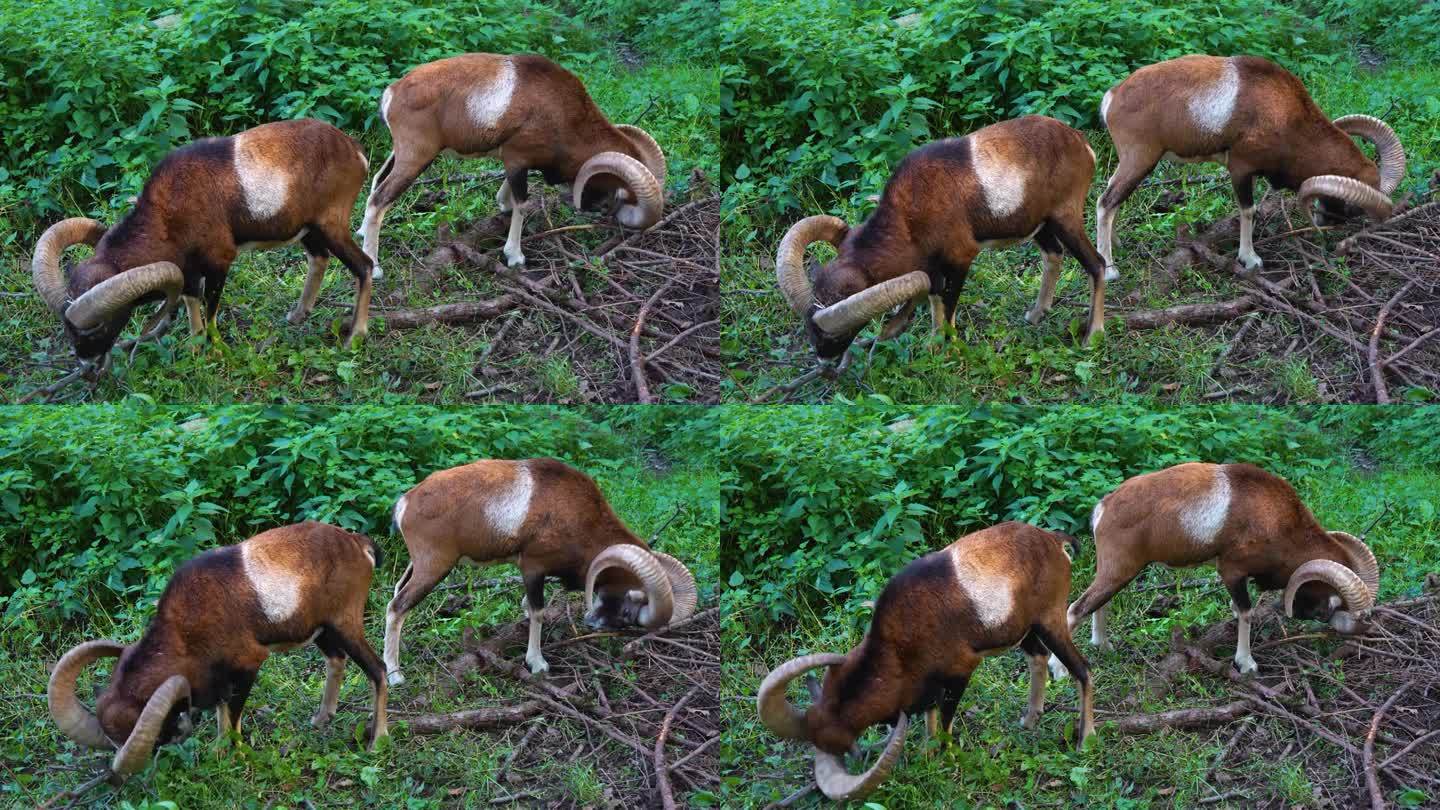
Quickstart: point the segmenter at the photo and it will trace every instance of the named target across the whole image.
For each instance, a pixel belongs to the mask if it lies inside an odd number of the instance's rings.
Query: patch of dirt
[[[1182,227],[1175,249],[1160,262],[1171,278],[1194,266],[1238,279],[1247,293],[1230,301],[1200,302],[1170,309],[1122,315],[1133,330],[1176,323],[1207,330],[1227,344],[1211,372],[1218,383],[1206,398],[1283,403],[1297,394],[1275,374],[1275,361],[1302,361],[1316,381],[1313,399],[1347,402],[1389,402],[1392,385],[1440,390],[1440,208],[1440,201],[1404,208],[1385,222],[1313,228],[1289,195],[1269,194],[1256,208],[1256,248],[1265,265],[1257,274],[1244,271],[1234,259],[1239,217],[1230,216],[1192,232]]]
[[[1253,613],[1252,650],[1261,669],[1255,678],[1242,677],[1216,648],[1235,643],[1233,620],[1173,636],[1171,653],[1153,668],[1150,686],[1156,694],[1170,692],[1187,675],[1228,679],[1228,695],[1218,704],[1153,714],[1097,716],[1097,723],[1113,723],[1120,734],[1218,727],[1215,741],[1224,743],[1207,776],[1214,793],[1203,800],[1207,803],[1233,802],[1255,807],[1287,807],[1289,802],[1280,796],[1274,770],[1256,770],[1247,763],[1298,764],[1313,789],[1306,806],[1336,808],[1388,806],[1395,793],[1403,789],[1421,790],[1432,799],[1440,794],[1440,576],[1432,575],[1422,597],[1376,606],[1370,628],[1360,636],[1339,636],[1327,630],[1293,633],[1272,601]]]
[[[509,215],[498,215],[472,224],[459,233],[440,232],[437,247],[421,261],[422,271],[408,290],[396,293],[396,301],[435,286],[437,274],[453,264],[490,274],[508,292],[488,300],[449,303],[422,309],[375,309],[391,329],[406,329],[433,323],[461,325],[490,320],[499,321],[486,348],[477,353],[473,374],[484,382],[464,396],[477,401],[588,403],[678,401],[718,403],[721,377],[718,316],[718,256],[719,196],[707,193],[687,202],[672,203],[662,221],[643,231],[621,231],[608,216],[589,223],[554,226],[548,213],[563,204],[552,191],[531,202],[540,209],[529,216],[531,234],[522,242],[528,263],[521,273],[504,266],[499,246],[508,228]],[[598,247],[587,247],[578,240],[580,233],[609,230],[614,233]],[[703,177],[692,187],[704,187]]]
[[[522,660],[529,622],[521,621],[464,634],[464,653],[448,666],[459,691],[466,694],[472,674],[508,678],[528,693],[526,698],[444,714],[421,714],[407,717],[412,734],[467,733],[503,734],[514,749],[495,778],[511,793],[496,798],[545,807],[663,808],[686,807],[691,791],[718,789],[720,644],[718,607],[703,608],[687,620],[657,632],[591,633],[578,621],[583,612],[579,597],[552,600],[543,618],[552,638],[543,647],[550,670],[544,678],[532,677]],[[577,772],[590,774],[595,794],[576,799],[577,786],[560,781],[573,763]],[[464,788],[451,788],[450,797],[460,802]],[[421,709],[429,701],[422,695],[414,704]]]

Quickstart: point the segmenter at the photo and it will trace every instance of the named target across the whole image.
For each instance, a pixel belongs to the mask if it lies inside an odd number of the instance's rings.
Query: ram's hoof
[[[322,711],[318,711],[311,717],[311,726],[317,729],[322,729],[328,726],[334,714]]]
[[[527,658],[526,662],[533,676],[542,677],[548,674],[549,670],[548,662],[542,657],[538,657],[534,659]]]
[[[389,686],[393,687],[401,685],[406,681],[401,671],[395,670],[387,674],[387,682]]]

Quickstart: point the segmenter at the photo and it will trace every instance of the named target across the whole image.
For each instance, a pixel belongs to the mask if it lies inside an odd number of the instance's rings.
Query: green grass
[[[324,681],[323,659],[312,646],[274,655],[263,667],[245,713],[244,742],[232,749],[214,744],[214,713],[204,713],[193,736],[182,744],[161,747],[152,765],[118,791],[102,785],[84,798],[102,807],[157,807],[170,800],[185,808],[276,807],[482,807],[524,791],[563,803],[593,804],[612,773],[600,774],[603,763],[566,763],[558,754],[547,765],[517,770],[520,782],[497,784],[494,774],[525,730],[411,736],[405,729],[406,712],[426,713],[515,704],[526,694],[504,675],[471,675],[462,691],[442,667],[460,654],[462,632],[520,619],[522,590],[513,566],[478,569],[462,565],[406,619],[402,660],[407,681],[390,693],[392,741],[371,754],[356,740],[369,716],[369,685],[357,667],[349,666],[340,697],[340,710],[329,728],[319,732],[308,726]],[[91,589],[83,619],[62,622],[44,605],[35,605],[0,626],[0,729],[0,807],[33,807],[59,791],[80,785],[107,760],[64,739],[46,713],[44,697],[49,667],[69,646],[89,638],[109,637],[126,644],[137,639],[153,613],[154,592],[137,606],[120,604],[98,585]],[[684,560],[698,579],[703,603],[713,599],[720,509],[719,477],[702,465],[671,458],[660,464],[639,449],[649,440],[636,433],[633,455],[622,468],[597,473],[597,480],[615,510],[635,533],[648,537],[668,522],[656,546]],[[400,537],[376,533],[384,558],[374,577],[367,607],[367,636],[378,653],[382,637],[384,609],[408,557]],[[530,750],[571,750],[584,733],[562,722],[542,720],[548,731]],[[617,655],[626,638],[596,641],[601,655]],[[546,627],[546,643],[572,636],[567,624]],[[97,682],[109,675],[103,664],[91,672]],[[560,599],[562,591],[552,583],[548,599]],[[524,645],[506,653],[520,660]],[[81,696],[88,695],[88,679],[81,678]]]
[[[1104,727],[1108,713],[1150,712],[1217,704],[1227,691],[1216,679],[1186,675],[1172,692],[1156,697],[1146,687],[1146,666],[1167,653],[1172,628],[1221,622],[1230,616],[1229,601],[1211,567],[1173,572],[1156,566],[1116,597],[1110,617],[1115,653],[1097,653],[1088,643],[1088,623],[1075,634],[1095,673],[1097,735],[1083,752],[1072,749],[1078,699],[1072,680],[1049,685],[1046,713],[1037,729],[1027,732],[1017,725],[1029,689],[1026,665],[1018,651],[988,659],[978,668],[961,704],[950,749],[927,750],[922,723],[914,722],[901,763],[869,801],[875,807],[947,806],[970,807],[1026,806],[1189,807],[1224,790],[1207,772],[1235,727],[1121,737]],[[725,619],[722,706],[730,733],[720,755],[730,767],[724,787],[731,807],[757,807],[783,798],[810,781],[811,754],[801,745],[780,741],[757,721],[753,695],[767,670],[798,653],[849,650],[863,635],[848,619],[869,614],[858,593],[848,603],[801,602],[795,619],[776,624],[757,607],[727,612]],[[1382,569],[1381,602],[1418,595],[1425,572],[1440,571],[1440,519],[1433,498],[1440,489],[1440,468],[1400,458],[1375,458],[1337,442],[1327,464],[1294,482],[1302,498],[1325,526],[1360,533],[1384,513],[1368,537]],[[1274,773],[1244,806],[1291,806],[1311,803],[1310,777],[1300,766],[1250,760],[1242,746],[1221,771],[1253,777],[1258,767]],[[1073,576],[1073,599],[1095,576],[1092,540],[1085,532]],[[1156,600],[1175,593],[1179,602],[1158,618],[1146,614]],[[1209,581],[1201,587],[1173,588],[1167,583],[1195,578]],[[930,548],[939,548],[958,533],[930,538]],[[1290,631],[1306,632],[1305,622],[1287,621]],[[798,806],[822,806],[813,794]],[[876,743],[882,736],[872,729],[865,739]],[[1319,649],[1328,651],[1335,643],[1321,640]],[[1263,672],[1267,654],[1256,652]],[[1256,645],[1267,636],[1257,629]],[[751,576],[745,587],[759,587]]]
[[[381,316],[373,317],[365,344],[351,352],[340,347],[341,324],[354,298],[353,276],[337,261],[332,261],[316,309],[306,323],[294,328],[284,319],[299,297],[304,278],[304,257],[298,246],[241,255],[232,266],[221,304],[218,344],[190,338],[182,320],[159,344],[142,347],[131,365],[116,356],[116,367],[88,399],[105,401],[135,394],[166,402],[294,401],[321,402],[377,401],[392,396],[405,401],[455,402],[471,391],[485,387],[480,359],[501,328],[501,320],[459,327],[434,325],[400,331],[387,330]],[[505,288],[479,271],[452,266],[430,275],[420,263],[440,241],[436,233],[444,226],[459,231],[464,224],[496,214],[497,161],[440,158],[387,215],[381,235],[380,262],[385,278],[376,284],[372,311],[381,307],[420,307],[495,297]],[[569,66],[581,76],[598,105],[617,123],[637,122],[655,137],[668,155],[671,199],[685,199],[693,170],[716,176],[720,155],[713,114],[719,86],[715,70],[697,63],[650,61],[633,68],[605,56]],[[26,232],[0,249],[0,361],[0,399],[12,399],[55,380],[73,364],[73,354],[55,319],[32,290],[28,254],[39,233]],[[531,211],[525,233],[596,220],[552,201],[547,214]],[[383,130],[362,138],[373,169],[388,155],[390,140]],[[128,208],[121,199],[111,209],[94,211],[70,210],[69,215],[89,214],[111,224]],[[582,237],[593,247],[617,231],[612,221]],[[17,228],[20,212],[0,212],[0,233]],[[358,228],[369,182],[358,198],[352,222]],[[544,186],[537,175],[532,180],[532,200]],[[543,397],[558,400],[564,394],[540,388]],[[136,317],[127,334],[133,335],[142,320]],[[416,204],[441,194],[421,211]],[[490,248],[498,257],[501,239]]]
[[[1088,307],[1088,283],[1077,262],[1067,257],[1054,308],[1036,328],[1022,320],[1039,289],[1040,255],[1032,243],[982,253],[972,268],[957,307],[956,336],[943,344],[932,337],[924,305],[906,334],[867,353],[855,346],[852,369],[834,384],[813,383],[792,395],[797,401],[822,401],[874,393],[903,403],[947,402],[960,397],[1025,402],[1064,401],[1106,402],[1129,396],[1162,403],[1190,403],[1231,386],[1212,374],[1217,358],[1240,321],[1220,329],[1172,327],[1129,333],[1115,316],[1122,309],[1147,309],[1233,298],[1244,292],[1235,280],[1192,268],[1170,279],[1158,264],[1175,246],[1177,227],[1198,225],[1235,213],[1235,202],[1222,166],[1162,164],[1150,178],[1161,182],[1183,178],[1179,185],[1141,187],[1121,209],[1115,226],[1116,262],[1122,277],[1106,287],[1108,325],[1103,343],[1087,350],[1074,342]],[[756,213],[762,201],[732,197],[727,206],[722,282],[723,346],[732,363],[724,395],[739,402],[798,375],[812,366],[814,354],[774,283],[774,249],[789,222],[776,222]],[[1362,112],[1382,116],[1398,131],[1407,151],[1409,169],[1402,190],[1421,191],[1440,164],[1440,119],[1424,100],[1440,90],[1440,67],[1399,65],[1372,70],[1344,63],[1303,77],[1319,106],[1333,115]],[[1281,401],[1324,401],[1344,392],[1320,392],[1310,368],[1264,353],[1238,369],[1246,375],[1272,380]],[[1087,207],[1092,239],[1094,203],[1117,162],[1105,132],[1087,132],[1099,160]],[[834,212],[853,223],[863,221],[871,209],[855,210],[836,200],[811,199],[803,207],[803,214]],[[1186,195],[1181,205],[1163,214],[1152,210],[1160,197],[1179,189]],[[1253,398],[1262,392],[1241,392],[1237,398]]]

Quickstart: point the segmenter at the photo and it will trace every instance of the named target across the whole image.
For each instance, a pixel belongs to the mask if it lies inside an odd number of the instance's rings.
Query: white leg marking
[[[1250,652],[1250,611],[1241,611],[1236,605],[1234,609],[1238,622],[1238,636],[1236,653],[1234,660],[1241,674],[1250,674],[1256,672],[1258,668]]]
[[[507,260],[507,265],[511,267],[523,266],[526,260],[521,248],[521,242],[524,220],[524,209],[522,205],[514,205],[511,210],[512,217],[509,232],[503,250]]]
[[[1253,207],[1240,209],[1240,243],[1238,253],[1238,259],[1247,270],[1257,270],[1263,266],[1262,260],[1255,252],[1253,246]]]
[[[404,620],[404,615],[395,613],[393,601],[391,606],[387,608],[384,641],[384,661],[388,675],[388,683],[392,686],[398,686],[404,682],[404,677],[401,671],[399,660],[400,635]]]
[[[243,133],[233,137],[233,166],[250,215],[257,221],[268,220],[280,211],[287,202],[290,178],[283,168],[265,161],[264,153],[250,144],[250,137]]]
[[[319,708],[311,720],[312,726],[319,728],[327,725],[335,713],[338,705],[338,696],[344,672],[345,658],[326,658],[326,679]]]
[[[1225,524],[1231,499],[1231,489],[1227,474],[1223,465],[1214,465],[1214,480],[1211,488],[1180,511],[1179,522],[1194,544],[1202,549],[1210,547]]]
[[[514,203],[508,183],[508,179],[502,180],[502,184],[497,191],[496,200],[501,213],[509,212],[514,208]]]
[[[1109,603],[1095,610],[1092,615],[1091,642],[1098,650],[1108,651],[1113,649],[1108,637],[1108,617]]]
[[[528,600],[522,597],[522,607],[529,619],[530,623],[527,651],[525,660],[530,670],[533,675],[543,675],[548,673],[549,667],[541,652],[542,611],[531,611]]]
[[[216,706],[217,726],[217,737],[223,740],[228,736],[231,726],[231,718],[228,704],[223,701]]]
[[[466,109],[475,125],[483,131],[495,129],[508,109],[516,86],[516,71],[513,61],[508,57],[502,57],[498,72],[489,83],[474,87],[466,101]]]
[[[515,475],[512,481],[506,486],[490,494],[484,506],[485,516],[489,519],[492,531],[498,536],[506,538],[514,537],[528,516],[533,488],[533,478],[525,462],[515,462],[513,467]]]
[[[1110,282],[1118,279],[1118,271],[1114,265],[1113,252],[1113,231],[1115,211],[1107,208],[1097,202],[1096,216],[1097,224],[1097,249],[1105,263],[1105,281]]]
[[[987,627],[999,627],[1007,622],[1015,605],[1014,583],[1006,578],[992,576],[983,568],[973,563],[964,555],[962,546],[954,546],[949,550],[958,586],[966,595],[980,623]]]
[[[269,621],[279,623],[289,618],[299,607],[301,595],[300,578],[281,564],[267,559],[267,555],[252,542],[247,541],[239,545],[243,569],[254,591],[264,614]]]

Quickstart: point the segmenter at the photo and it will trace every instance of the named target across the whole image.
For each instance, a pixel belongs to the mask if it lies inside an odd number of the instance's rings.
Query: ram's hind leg
[[[1034,729],[1043,713],[1046,690],[1048,680],[1047,659],[1049,655],[1048,649],[1033,631],[1021,641],[1020,646],[1027,658],[1030,680],[1030,684],[1026,710],[1019,721],[1023,728]]]
[[[1103,258],[1085,234],[1083,224],[1083,200],[1077,200],[1074,210],[1063,212],[1051,220],[1054,235],[1067,251],[1076,257],[1090,279],[1091,295],[1088,319],[1085,333],[1081,340],[1082,345],[1092,344],[1104,333],[1104,296],[1107,275]]]
[[[313,727],[320,728],[326,727],[335,714],[338,706],[338,695],[343,680],[345,664],[347,659],[343,644],[335,631],[326,627],[314,641],[326,658],[326,678],[322,693],[320,705],[310,721]]]
[[[1119,562],[1104,554],[1101,546],[1097,543],[1097,572],[1095,578],[1078,599],[1069,606],[1067,613],[1067,625],[1070,632],[1090,615],[1107,606],[1116,593],[1136,577],[1143,567]],[[1100,650],[1110,649],[1108,640],[1104,635],[1104,620],[1093,626],[1092,640]],[[1052,676],[1057,680],[1066,677],[1066,670],[1059,659],[1052,655],[1050,666]]]
[[[352,348],[357,340],[363,339],[368,330],[368,312],[372,291],[374,262],[353,240],[348,232],[347,223],[340,219],[338,211],[334,218],[339,221],[318,224],[318,229],[328,251],[336,256],[354,275],[357,287],[353,318],[343,345],[347,348]]]
[[[438,585],[453,567],[455,560],[443,565],[439,562],[427,560],[419,567],[412,559],[397,583],[393,597],[387,607],[384,640],[384,662],[390,685],[398,685],[404,682],[399,660],[400,636],[406,614]]]
[[[377,279],[384,277],[378,268],[378,243],[381,225],[387,211],[431,163],[439,153],[439,149],[428,144],[409,143],[400,140],[400,135],[392,130],[392,135],[395,139],[395,149],[385,160],[372,182],[372,189],[367,199],[365,212],[361,227],[357,234],[363,237],[363,249],[377,267],[373,277]]]
[[[307,258],[307,273],[301,297],[294,308],[287,314],[287,321],[292,325],[298,325],[304,322],[313,310],[324,278],[324,274],[331,254],[326,245],[325,239],[319,234],[310,231],[301,239]]]
[[[1070,638],[1068,622],[1057,616],[1045,622],[1032,626],[1032,631],[1059,661],[1076,681],[1079,687],[1081,701],[1079,724],[1077,732],[1077,747],[1082,746],[1093,731],[1093,686],[1088,663]],[[1032,680],[1032,696],[1034,692],[1034,684]],[[1034,672],[1032,663],[1032,677]]]
[[[1111,177],[1096,206],[1096,247],[1104,263],[1104,279],[1109,282],[1118,279],[1118,271],[1115,266],[1113,247],[1114,220],[1117,210],[1133,193],[1143,179],[1153,171],[1163,153],[1147,145],[1137,145],[1121,147],[1117,144],[1120,160],[1116,171]]]
[[[1043,268],[1040,287],[1035,306],[1025,314],[1026,321],[1032,325],[1038,324],[1053,306],[1054,296],[1063,263],[1063,247],[1052,228],[1047,222],[1036,234],[1034,238],[1041,251]]]

